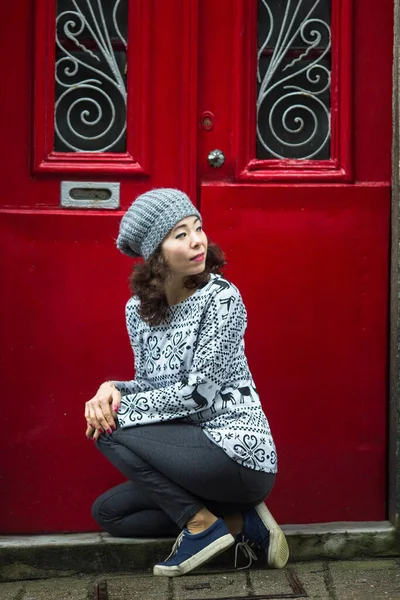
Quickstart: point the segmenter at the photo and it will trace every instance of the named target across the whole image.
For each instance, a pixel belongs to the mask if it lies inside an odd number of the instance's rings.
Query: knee
[[[116,447],[117,446],[124,445],[120,437],[121,432],[123,436],[123,430],[119,429],[113,431],[111,435],[104,433],[99,436],[95,444],[99,450],[103,452],[110,448]]]
[[[109,453],[113,451],[115,447],[116,441],[116,440],[112,438],[115,437],[105,434],[101,434],[95,443],[95,445],[100,452],[107,457],[109,456]]]
[[[106,529],[106,524],[110,516],[107,517],[107,513],[105,507],[106,504],[103,497],[105,495],[101,495],[93,503],[91,512],[93,518],[102,529]]]
[[[126,533],[123,526],[123,515],[119,514],[117,508],[115,507],[109,492],[105,492],[95,500],[92,506],[92,516],[102,530],[114,537],[126,537]]]
[[[95,443],[96,447],[101,450],[103,448],[106,446],[109,446],[111,441],[111,436],[105,434],[101,434]]]

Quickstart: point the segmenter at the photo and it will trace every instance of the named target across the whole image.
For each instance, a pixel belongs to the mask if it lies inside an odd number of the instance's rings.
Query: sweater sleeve
[[[120,381],[114,380],[112,381],[122,396],[147,391],[151,389],[151,385],[143,378],[142,374],[136,372],[134,380],[124,381]],[[133,297],[128,300],[125,309],[127,332],[133,349],[137,331],[138,320],[137,311],[137,299]]]
[[[151,386],[146,385],[140,380],[135,379],[128,381],[117,381],[113,380],[112,382],[120,393],[123,396],[131,394],[135,394],[141,392],[147,391]]]
[[[231,285],[228,296],[220,294],[213,295],[199,325],[191,367],[187,379],[161,389],[154,389],[143,392],[136,392],[123,396],[118,414],[118,420],[121,427],[127,427],[184,418],[211,407],[219,391],[229,382],[231,365],[243,340],[246,323],[246,311],[238,290]]]

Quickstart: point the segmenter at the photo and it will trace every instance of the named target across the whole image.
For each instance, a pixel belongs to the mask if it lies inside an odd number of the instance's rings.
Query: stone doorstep
[[[29,536],[0,536],[0,581],[15,581],[26,579],[72,576],[81,573],[118,573],[136,571],[151,572],[152,566],[169,554],[173,539],[137,539],[115,538],[103,533],[85,533]],[[371,522],[367,523],[333,523],[306,525],[291,525],[283,526],[290,548],[291,561],[332,560],[347,560],[361,557],[370,558],[396,556],[400,554],[399,536],[394,526],[388,522]],[[235,550],[231,549],[207,564],[212,568],[233,568]],[[261,552],[257,565],[261,566],[265,565],[265,557]]]

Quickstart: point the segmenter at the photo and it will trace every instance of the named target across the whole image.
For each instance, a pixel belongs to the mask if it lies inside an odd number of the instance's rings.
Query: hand
[[[85,404],[85,418],[87,423],[86,438],[97,440],[100,435],[105,430],[109,433],[116,429],[115,421],[121,400],[121,394],[112,382],[104,382],[99,388],[95,396]]]

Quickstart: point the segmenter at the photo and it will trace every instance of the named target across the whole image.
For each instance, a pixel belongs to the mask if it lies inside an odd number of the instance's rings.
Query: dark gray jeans
[[[103,494],[94,503],[92,511],[93,517],[104,530],[115,536],[128,537],[148,537],[175,536],[204,505],[214,514],[220,517],[246,510],[263,501],[271,491],[276,475],[253,470],[242,466],[232,459],[218,446],[207,437],[200,427],[179,421],[158,424],[117,429],[111,435],[102,434],[96,444],[100,450],[128,480]]]

